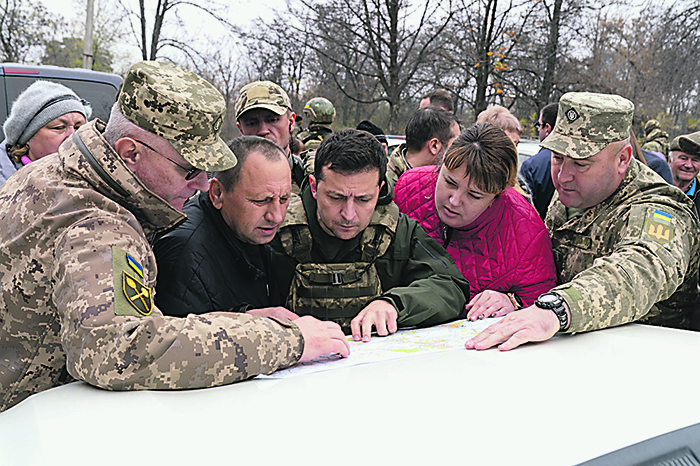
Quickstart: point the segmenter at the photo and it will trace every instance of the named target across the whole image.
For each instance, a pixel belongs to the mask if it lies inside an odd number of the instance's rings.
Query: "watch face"
[[[558,301],[559,299],[560,298],[556,295],[552,294],[544,294],[539,297],[539,301],[543,303],[544,304],[552,304]]]

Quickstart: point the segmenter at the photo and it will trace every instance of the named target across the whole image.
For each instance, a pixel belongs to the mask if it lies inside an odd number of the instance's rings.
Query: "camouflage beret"
[[[170,64],[152,61],[143,61],[131,66],[125,78],[118,100],[119,108],[126,118],[141,128],[164,138],[193,166],[202,170],[215,171],[225,170],[235,166],[237,161],[233,153],[219,136],[226,109],[224,98],[214,86],[192,72]]]
[[[679,150],[689,155],[693,155],[700,156],[700,131],[686,135],[678,136],[678,145],[679,149],[670,149],[673,150]]]
[[[235,104],[236,114],[237,121],[243,113],[251,109],[260,108],[266,109],[271,111],[278,115],[284,114],[292,108],[290,99],[285,91],[278,85],[269,81],[256,81],[245,86],[241,89]]]
[[[552,133],[539,145],[556,153],[576,159],[584,159],[594,156],[606,147],[610,143],[623,140],[629,137],[631,124],[634,110],[634,105],[628,100],[616,95],[571,92],[563,95],[560,100],[556,123]]]

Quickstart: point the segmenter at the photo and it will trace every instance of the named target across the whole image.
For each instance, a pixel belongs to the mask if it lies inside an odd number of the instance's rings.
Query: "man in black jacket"
[[[274,237],[285,216],[291,192],[291,173],[283,150],[274,142],[255,136],[243,136],[228,144],[238,159],[238,165],[228,170],[214,173],[208,193],[201,193],[186,204],[183,210],[188,217],[186,222],[157,240],[154,247],[160,275],[156,288],[156,301],[159,307],[176,316],[219,310],[226,310],[293,319],[299,317],[280,306],[287,296],[278,289],[273,278],[274,252],[268,244]]]

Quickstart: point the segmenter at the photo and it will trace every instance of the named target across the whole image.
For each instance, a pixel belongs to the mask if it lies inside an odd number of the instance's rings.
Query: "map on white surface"
[[[336,355],[322,356],[311,361],[299,363],[289,368],[278,371],[270,375],[260,375],[256,378],[268,378],[277,379],[369,363],[455,349],[464,349],[465,342],[502,318],[491,318],[473,322],[466,320],[461,320],[429,328],[401,330],[386,337],[373,336],[369,342],[356,342],[349,335],[350,349],[350,355],[347,359]]]

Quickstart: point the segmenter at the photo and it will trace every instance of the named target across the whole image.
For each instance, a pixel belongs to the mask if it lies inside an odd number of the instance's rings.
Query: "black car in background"
[[[72,89],[80,97],[90,102],[93,112],[90,120],[97,118],[105,122],[108,120],[111,108],[115,100],[117,91],[122,81],[120,75],[75,68],[65,68],[47,65],[35,66],[10,63],[1,63],[0,68],[0,126],[5,121],[17,96],[36,80],[47,80],[59,83]]]

